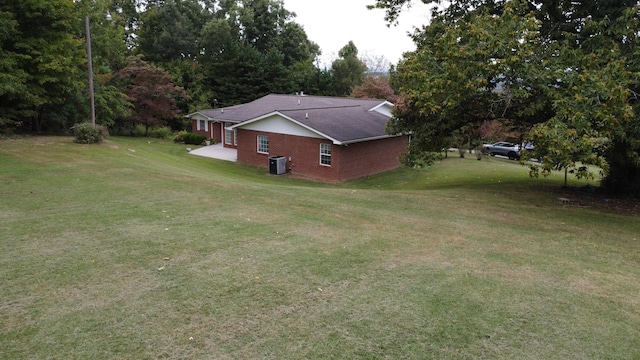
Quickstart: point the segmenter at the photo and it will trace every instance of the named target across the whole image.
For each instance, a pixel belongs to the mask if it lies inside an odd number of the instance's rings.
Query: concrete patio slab
[[[211,158],[228,161],[237,162],[237,149],[226,148],[220,143],[212,145],[208,146],[204,146],[196,149],[191,150],[189,153],[195,155]]]

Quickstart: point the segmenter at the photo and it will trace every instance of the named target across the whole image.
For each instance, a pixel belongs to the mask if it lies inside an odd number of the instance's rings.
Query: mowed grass
[[[561,176],[545,179],[529,179],[528,169],[508,160],[450,158],[426,170],[402,169],[341,185],[318,184],[283,176],[269,176],[265,170],[186,154],[185,146],[157,140],[114,138],[101,145],[77,145],[68,137],[38,137],[0,142],[0,359],[640,359],[640,222],[637,216],[559,204],[553,191],[562,185]]]

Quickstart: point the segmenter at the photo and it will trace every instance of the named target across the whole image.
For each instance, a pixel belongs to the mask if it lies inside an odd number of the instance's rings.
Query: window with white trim
[[[206,121],[204,120],[199,120],[198,123],[197,130],[207,130]]]
[[[257,138],[257,152],[260,153],[268,154],[269,152],[269,147],[268,136],[262,135],[258,135]]]
[[[225,144],[229,145],[233,144],[232,143],[233,130],[231,130],[227,128],[225,128]]]
[[[320,146],[320,164],[323,165],[327,166],[331,166],[331,149],[332,145],[327,143],[321,143]]]

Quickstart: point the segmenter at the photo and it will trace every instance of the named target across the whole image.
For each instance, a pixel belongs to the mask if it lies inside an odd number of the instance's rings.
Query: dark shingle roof
[[[390,117],[371,109],[388,102],[378,99],[361,99],[334,97],[287,95],[271,94],[248,103],[219,109],[199,110],[198,113],[217,121],[239,123],[254,120],[263,116],[277,112],[317,132],[341,143],[346,143],[382,137],[386,137],[385,126]]]
[[[389,117],[377,112],[358,106],[347,106],[343,107],[338,107],[322,109],[280,111],[282,114],[306,126],[316,130],[320,133],[329,137],[342,143],[347,143],[362,140],[382,137],[386,137],[385,126],[389,119]]]

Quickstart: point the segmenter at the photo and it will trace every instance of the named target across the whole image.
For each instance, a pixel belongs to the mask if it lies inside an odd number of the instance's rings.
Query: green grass
[[[555,199],[563,178],[529,179],[528,169],[508,160],[450,158],[426,170],[402,169],[340,185],[323,185],[283,176],[271,176],[263,169],[188,155],[184,146],[162,141],[114,138],[102,145],[77,145],[70,138],[39,137],[0,141],[0,359],[412,359],[568,359],[636,359],[640,357],[640,222],[637,215],[616,214],[591,207],[562,206]]]

